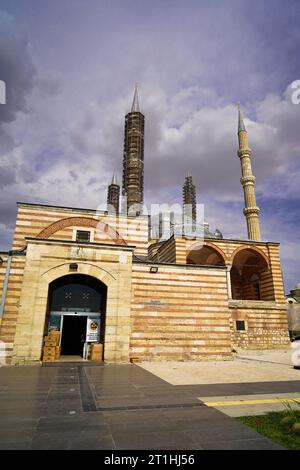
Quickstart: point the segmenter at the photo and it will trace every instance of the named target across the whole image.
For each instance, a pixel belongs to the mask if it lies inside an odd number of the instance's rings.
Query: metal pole
[[[4,309],[6,298],[8,285],[10,272],[12,260],[12,252],[9,252],[8,254],[6,271],[5,276],[3,288],[2,293],[0,308],[0,320],[2,320]]]

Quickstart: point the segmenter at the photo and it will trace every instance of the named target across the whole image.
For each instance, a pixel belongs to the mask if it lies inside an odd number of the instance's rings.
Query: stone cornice
[[[279,304],[278,302],[274,301],[249,300],[231,300],[228,302],[229,308],[236,309],[247,309],[254,310],[252,309],[267,310],[286,310],[285,304]]]
[[[245,216],[249,215],[254,214],[258,215],[260,211],[261,210],[257,207],[246,207],[248,208],[244,208],[243,212]]]
[[[237,151],[237,154],[239,158],[247,157],[251,157],[252,152],[250,148],[246,149],[241,149]]]
[[[242,176],[240,179],[240,181],[243,186],[246,185],[254,185],[256,179],[254,175],[249,175],[247,176]]]
[[[33,244],[42,244],[46,245],[61,244],[65,245],[78,246],[86,248],[107,248],[111,249],[116,248],[119,250],[121,249],[125,251],[133,251],[136,247],[132,245],[115,244],[90,242],[88,243],[68,240],[50,239],[39,238],[31,237],[25,237],[25,240]]]

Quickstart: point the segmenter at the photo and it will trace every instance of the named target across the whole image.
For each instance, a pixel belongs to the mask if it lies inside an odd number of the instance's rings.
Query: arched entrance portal
[[[266,259],[259,251],[248,248],[246,248],[238,251],[234,257],[230,275],[231,275],[232,297],[233,299],[242,300],[253,300],[274,301],[274,294],[272,274],[270,270]]]
[[[55,329],[60,331],[61,356],[84,356],[89,343],[94,342],[100,342],[104,345],[105,313],[107,288],[102,282],[95,278],[87,275],[71,274],[57,279],[49,285],[48,304],[48,312],[46,324],[46,335],[50,330]]]

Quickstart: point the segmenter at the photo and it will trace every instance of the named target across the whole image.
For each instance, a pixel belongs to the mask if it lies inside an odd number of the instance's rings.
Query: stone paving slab
[[[252,360],[262,362],[267,362],[271,363],[284,365],[291,366],[291,349],[285,350],[239,350],[236,357],[240,359]]]
[[[8,367],[0,369],[0,449],[99,449],[114,450],[139,449],[168,450],[222,448],[253,448],[278,449],[277,445],[264,438],[249,428],[213,408],[206,407],[197,397],[195,390],[172,385],[136,365],[79,366],[72,364],[59,365],[55,367]],[[22,400],[22,390],[26,399]]]
[[[152,362],[145,362],[140,364],[141,367],[172,385],[220,384],[235,383],[239,384],[243,383],[260,382],[287,381],[293,381],[300,380],[300,370],[294,369],[291,356],[292,349],[280,351],[260,351],[255,354],[255,351],[249,352],[242,357],[237,357],[231,361],[177,362],[172,361]]]
[[[300,389],[300,380],[295,381],[263,382],[241,383],[240,384],[234,383],[214,384],[192,385],[183,385],[176,387],[194,395],[201,396],[215,396],[238,395],[255,394],[284,393],[299,393]]]

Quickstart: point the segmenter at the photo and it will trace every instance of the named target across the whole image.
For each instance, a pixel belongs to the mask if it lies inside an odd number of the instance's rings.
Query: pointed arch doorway
[[[74,358],[87,358],[87,347],[93,342],[99,342],[104,344],[107,289],[106,285],[97,279],[88,275],[82,274],[71,274],[59,278],[55,280],[49,285],[48,299],[48,310],[45,327],[45,334],[47,334],[52,330],[58,330],[60,334],[61,359]]]

